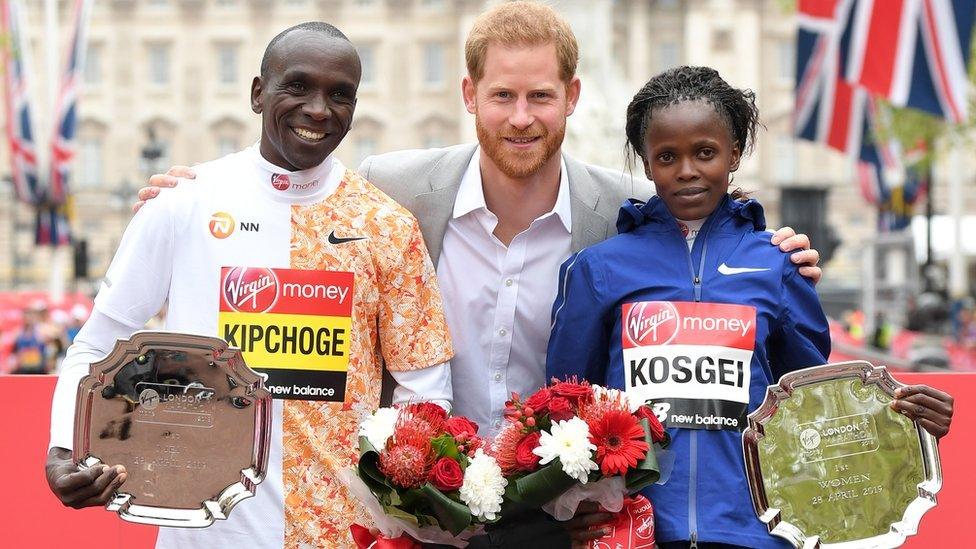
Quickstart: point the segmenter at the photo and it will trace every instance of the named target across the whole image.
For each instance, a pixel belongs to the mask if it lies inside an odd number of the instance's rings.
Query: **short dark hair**
[[[663,72],[651,78],[636,94],[627,108],[626,127],[627,144],[637,156],[644,158],[644,141],[647,128],[654,110],[687,101],[702,101],[712,105],[729,128],[733,142],[737,145],[741,155],[745,156],[753,147],[760,122],[754,91],[747,89],[737,89],[728,84],[714,68],[681,66]]]
[[[330,37],[340,39],[351,43],[347,36],[335,26],[325,22],[317,21],[299,23],[282,31],[271,40],[267,46],[263,55],[260,70],[261,77],[266,77],[269,63],[273,51],[276,46],[285,36],[294,31],[305,31],[318,32]]]

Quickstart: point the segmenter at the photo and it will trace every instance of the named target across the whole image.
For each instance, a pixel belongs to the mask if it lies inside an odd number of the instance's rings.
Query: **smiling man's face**
[[[309,30],[296,30],[286,35],[276,44],[269,60],[266,74],[255,78],[252,84],[251,101],[253,111],[262,115],[261,154],[270,162],[288,171],[303,170],[316,166],[335,150],[350,128],[356,104],[356,96],[361,74],[360,60],[352,44],[345,40]]]

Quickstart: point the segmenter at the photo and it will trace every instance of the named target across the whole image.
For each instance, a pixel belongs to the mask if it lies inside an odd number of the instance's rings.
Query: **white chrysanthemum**
[[[395,427],[399,414],[399,410],[392,408],[379,408],[373,414],[369,416],[360,424],[359,435],[365,437],[373,446],[378,451],[382,451],[385,447],[387,440],[393,435]]]
[[[619,398],[621,401],[626,403],[630,412],[634,413],[640,408],[643,403],[626,392],[615,389],[608,388],[595,384],[591,386],[596,399],[606,398],[608,400],[614,400]]]
[[[460,498],[470,509],[472,514],[482,520],[495,520],[500,512],[507,481],[503,476],[500,467],[494,458],[484,453],[482,449],[478,449],[465,470],[463,478],[463,483],[459,491]]]
[[[540,464],[547,464],[558,458],[562,466],[563,471],[583,484],[587,483],[589,471],[598,469],[598,465],[591,459],[597,447],[590,442],[588,424],[577,416],[568,420],[553,422],[549,432],[542,431],[538,447],[532,451],[541,458]]]

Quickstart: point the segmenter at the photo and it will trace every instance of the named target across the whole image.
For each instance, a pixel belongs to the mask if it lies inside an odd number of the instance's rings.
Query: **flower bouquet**
[[[478,426],[463,416],[450,416],[438,405],[431,403],[414,403],[401,408],[381,408],[363,421],[360,427],[358,468],[344,470],[340,476],[353,494],[363,502],[383,536],[389,540],[410,538],[422,542],[463,546],[469,538],[479,532],[482,524],[495,521],[499,518],[507,482],[494,458],[485,452],[485,443],[477,434]],[[354,537],[362,537],[363,528],[354,524]]]
[[[657,481],[661,474],[654,448],[665,448],[669,441],[666,431],[648,406],[631,400],[625,392],[573,380],[555,381],[523,400],[514,392],[505,413],[508,424],[494,441],[491,451],[509,482],[506,492],[507,505],[521,505],[543,509],[559,520],[572,518],[580,501],[596,501],[607,511],[618,512],[623,509],[625,497]]]

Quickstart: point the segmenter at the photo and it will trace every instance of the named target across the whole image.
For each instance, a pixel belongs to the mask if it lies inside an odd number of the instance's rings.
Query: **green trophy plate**
[[[743,434],[743,450],[754,509],[772,534],[785,538],[799,548],[847,549],[897,547],[916,532],[921,516],[936,504],[935,496],[943,483],[936,439],[914,422],[889,408],[896,388],[901,387],[884,366],[876,367],[862,360],[807,368],[784,375],[778,385],[769,386],[763,404],[749,416],[749,425]]]

